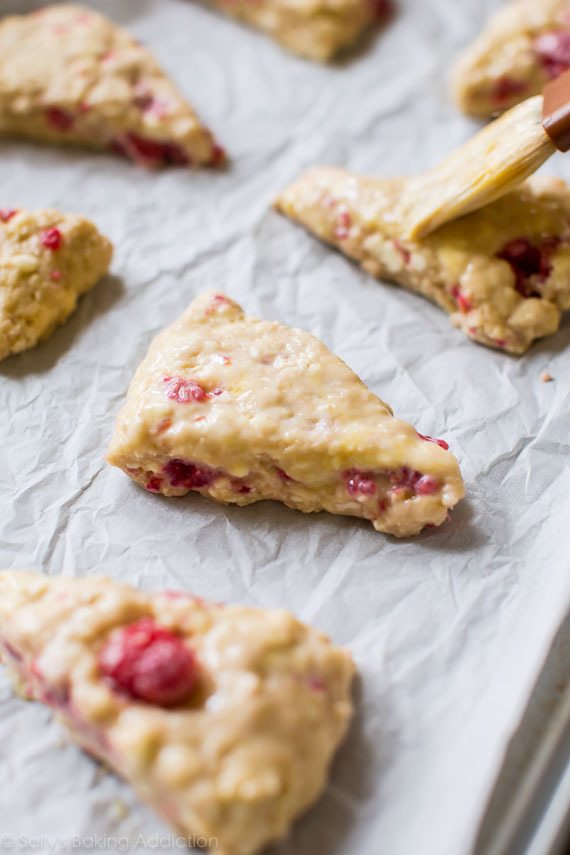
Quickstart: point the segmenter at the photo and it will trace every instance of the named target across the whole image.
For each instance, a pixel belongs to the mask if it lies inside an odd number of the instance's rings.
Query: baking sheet
[[[461,855],[469,853],[501,760],[570,598],[568,499],[570,323],[519,360],[470,344],[438,309],[392,286],[380,285],[269,209],[272,198],[303,168],[321,162],[389,176],[424,168],[470,134],[474,125],[457,114],[447,100],[448,62],[477,31],[497,1],[402,0],[396,22],[350,62],[326,69],[290,56],[269,40],[186,0],[104,0],[87,3],[126,25],[153,49],[234,158],[228,172],[146,174],[114,157],[10,143],[0,146],[2,204],[78,211],[92,217],[117,246],[112,275],[83,299],[77,313],[48,343],[0,365],[0,484],[0,566],[35,567],[52,574],[85,575],[103,571],[148,590],[178,586],[207,598],[289,608],[351,648],[360,670],[357,719],[337,759],[326,795],[276,851],[284,855],[378,855]],[[445,437],[460,460],[469,494],[443,528],[402,543],[375,533],[366,523],[324,515],[306,516],[269,503],[227,510],[197,496],[174,501],[146,494],[102,460],[114,416],[153,334],[176,317],[196,294],[211,287],[225,291],[253,313],[303,327],[317,334],[422,433]],[[61,739],[61,731],[44,708],[15,699],[0,677],[0,845],[17,851],[180,850],[180,841],[126,787]],[[41,3],[3,1],[1,11],[29,10]],[[570,160],[551,161],[549,171],[570,178]],[[556,381],[540,382],[546,369]]]
[[[560,627],[529,701],[521,724],[510,742],[503,767],[478,834],[478,839],[474,851],[478,855],[518,855],[523,851],[528,855],[561,855],[567,853],[570,833],[570,613]]]

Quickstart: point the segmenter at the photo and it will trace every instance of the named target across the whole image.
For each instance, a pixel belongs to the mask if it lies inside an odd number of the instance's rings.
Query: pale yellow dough
[[[107,578],[72,579],[17,572],[0,573],[0,644],[5,661],[23,692],[52,706],[74,740],[114,769],[182,834],[217,839],[211,851],[226,855],[251,855],[269,842],[283,838],[294,818],[312,804],[324,787],[331,759],[344,735],[352,713],[350,689],[354,668],[348,651],[333,646],[325,635],[303,624],[286,611],[210,604],[186,594],[145,594]],[[117,693],[101,676],[97,656],[113,630],[147,616],[179,635],[195,653],[201,678],[196,694],[182,705],[168,709],[133,700]]]
[[[26,15],[6,17],[0,22],[0,134],[51,143],[87,146],[96,149],[116,149],[144,166],[215,164],[223,160],[223,152],[149,52],[126,31],[92,10],[73,5],[52,5]]]
[[[452,322],[474,341],[515,354],[524,353],[535,339],[554,333],[558,328],[563,310],[570,309],[570,190],[561,180],[535,177],[497,201],[441,228],[423,239],[408,239],[395,214],[407,185],[404,180],[382,180],[357,176],[343,170],[323,167],[306,172],[276,200],[279,210],[355,260],[373,276],[393,281],[428,298],[450,313]],[[548,275],[531,277],[524,283],[529,291],[541,296],[524,297],[517,288],[516,276],[508,262],[496,256],[513,241],[523,239],[538,247],[548,247]]]
[[[311,334],[274,322],[246,317],[240,307],[225,296],[211,293],[197,298],[180,319],[157,336],[132,381],[109,447],[108,460],[150,491],[178,497],[193,488],[219,502],[245,505],[264,499],[275,499],[303,512],[326,511],[369,519],[377,530],[400,536],[417,535],[425,525],[439,525],[465,493],[457,461],[449,451],[421,438],[412,426],[393,417],[391,409],[369,390],[347,366]]]
[[[390,11],[391,3],[374,0],[207,0],[210,4],[219,8],[229,15],[245,22],[265,32],[292,52],[313,60],[328,61],[355,42],[367,27],[376,22],[386,20]]]
[[[54,210],[34,212],[0,210],[0,360],[31,347],[50,336],[56,327],[64,322],[75,309],[80,296],[95,285],[108,270],[112,255],[112,245],[90,221],[80,216],[63,214]]]
[[[486,118],[510,108],[515,104],[542,91],[549,78],[535,48],[535,39],[545,33],[570,29],[570,0],[510,0],[492,16],[483,32],[461,57],[452,75],[452,87],[455,100],[464,112],[475,117]]]

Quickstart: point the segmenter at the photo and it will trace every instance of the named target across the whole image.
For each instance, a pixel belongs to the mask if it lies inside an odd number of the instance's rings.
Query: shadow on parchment
[[[436,528],[426,528],[413,540],[420,548],[429,550],[433,549],[439,552],[454,553],[470,552],[484,545],[489,539],[482,529],[474,522],[475,512],[471,501],[467,495],[451,512],[450,519],[441,526]]]
[[[570,312],[566,312],[563,316],[559,330],[555,334],[534,343],[530,351],[533,354],[539,354],[547,356],[554,356],[566,350],[570,350]]]
[[[51,369],[65,353],[69,351],[95,318],[106,313],[121,297],[125,289],[121,279],[113,275],[107,275],[91,290],[81,297],[76,310],[62,326],[58,328],[48,340],[26,351],[9,357],[0,364],[0,376],[16,379],[34,374],[42,374]]]
[[[391,25],[397,16],[397,12],[392,12],[387,18],[366,28],[354,44],[344,50],[336,57],[332,60],[329,64],[338,69],[342,69],[360,60],[371,52],[377,41],[382,38],[386,31]]]
[[[419,535],[405,538],[396,538],[391,535],[373,532],[370,521],[347,516],[337,516],[329,514],[325,511],[306,515],[287,507],[278,501],[264,500],[242,507],[228,505],[223,508],[223,514],[227,521],[238,528],[242,524],[260,532],[283,526],[285,531],[290,521],[298,533],[302,530],[307,531],[313,526],[334,521],[334,530],[337,535],[344,531],[347,539],[360,530],[370,534],[377,542],[379,552],[386,541],[390,543],[413,544],[421,550],[443,552],[450,554],[468,553],[488,542],[488,537],[475,518],[475,510],[468,494],[451,512],[449,519],[439,527],[426,527]],[[192,492],[175,500],[191,509],[193,503],[198,503],[212,512],[212,504],[210,499]],[[172,499],[157,495],[153,500],[160,502],[171,503]]]
[[[286,840],[282,843],[269,848],[267,855],[314,855],[320,853],[331,855],[343,849],[345,839],[356,819],[351,806],[364,802],[378,784],[371,774],[371,759],[374,755],[376,769],[383,759],[377,755],[383,750],[376,741],[373,747],[367,743],[363,728],[364,714],[362,709],[363,691],[361,679],[357,676],[352,693],[355,706],[355,716],[348,733],[335,758],[326,790],[313,808],[296,822]],[[386,768],[387,763],[382,763],[382,767]]]

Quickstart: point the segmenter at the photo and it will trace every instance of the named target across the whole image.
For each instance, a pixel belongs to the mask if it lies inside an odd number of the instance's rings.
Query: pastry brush
[[[557,150],[566,151],[570,150],[570,70],[545,87],[543,94],[525,100],[479,132],[463,146],[455,151],[440,164],[422,175],[408,181],[396,214],[409,238],[423,237],[445,223],[486,205],[510,191],[533,173]]]

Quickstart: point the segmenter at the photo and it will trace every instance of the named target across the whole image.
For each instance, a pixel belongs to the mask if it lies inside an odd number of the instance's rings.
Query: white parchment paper
[[[234,159],[226,173],[172,171],[149,175],[114,157],[4,142],[0,149],[1,204],[8,206],[54,206],[91,216],[117,246],[112,275],[83,299],[77,313],[47,344],[0,365],[0,564],[72,576],[104,572],[148,590],[177,586],[214,599],[288,608],[350,647],[360,668],[357,721],[338,757],[326,795],[276,851],[286,855],[467,855],[506,748],[569,599],[569,324],[519,360],[470,344],[437,308],[395,287],[378,283],[269,209],[275,194],[304,168],[320,162],[388,176],[429,166],[474,129],[447,101],[448,64],[498,3],[493,0],[401,0],[399,18],[351,61],[328,69],[296,59],[270,41],[186,0],[104,0],[89,3],[128,27],[153,49]],[[356,520],[300,514],[267,502],[245,509],[220,507],[198,496],[171,501],[145,493],[102,460],[115,414],[154,333],[177,317],[193,297],[209,287],[224,290],[251,312],[311,330],[347,361],[371,387],[423,433],[445,437],[460,460],[469,493],[450,523],[411,541],[395,542]],[[14,699],[3,676],[0,682],[0,841],[18,851],[85,851],[99,848],[177,851],[177,840],[153,837],[168,830],[124,785],[61,740],[61,731],[43,707]],[[29,10],[39,3],[1,2],[1,11]],[[570,160],[550,163],[549,170],[570,178]],[[546,369],[556,380],[546,385],[539,378]]]

